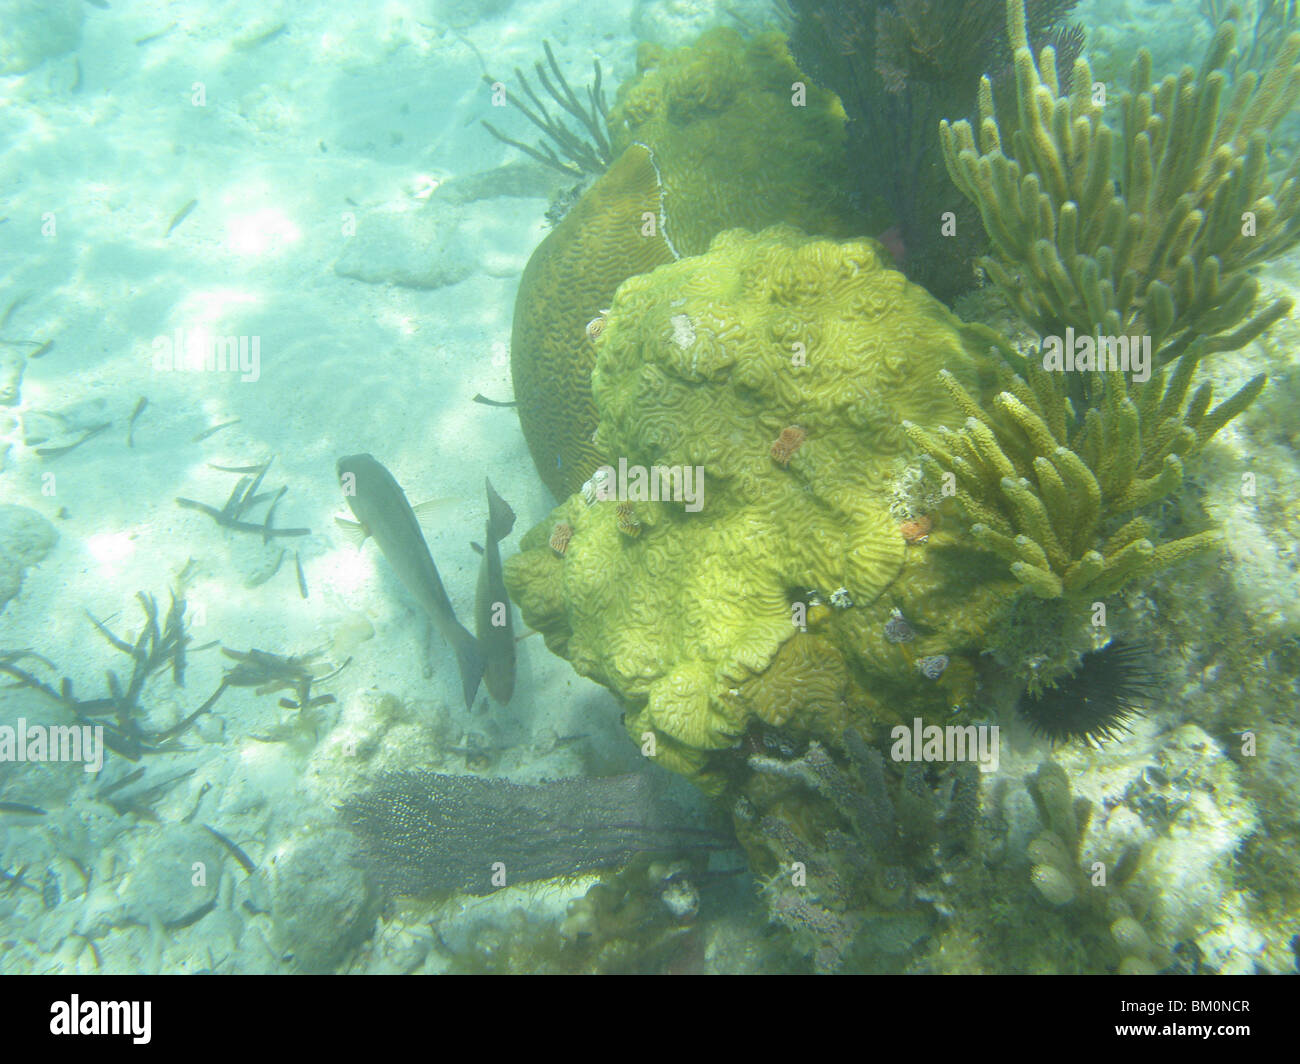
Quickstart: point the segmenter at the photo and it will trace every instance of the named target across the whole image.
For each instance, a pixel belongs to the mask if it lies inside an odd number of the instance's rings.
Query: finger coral
[[[1082,920],[1108,927],[1114,953],[1118,955],[1118,970],[1125,974],[1153,974],[1169,963],[1169,950],[1156,947],[1134,915],[1137,893],[1124,890],[1140,862],[1141,852],[1136,847],[1127,851],[1116,860],[1113,872],[1114,882],[1107,886],[1104,876],[1099,882],[1084,872],[1083,845],[1093,807],[1087,798],[1073,798],[1068,775],[1056,762],[1046,760],[1026,782],[1046,829],[1036,836],[1027,846],[1027,856],[1032,863],[1029,880],[1041,899],[1052,908],[1076,907]],[[1104,937],[1094,932],[1095,940]]]
[[[1022,374],[1005,373],[1006,388],[984,407],[947,373],[940,377],[967,417],[962,428],[930,430],[909,422],[903,428],[920,447],[955,477],[956,498],[973,522],[971,531],[978,544],[1005,560],[1014,576],[1034,594],[1047,599],[1073,594],[1103,595],[1217,544],[1218,534],[1211,530],[1155,546],[1155,526],[1142,516],[1123,521],[1125,515],[1167,496],[1182,484],[1184,458],[1198,451],[1218,430],[1256,397],[1265,382],[1261,375],[1211,410],[1212,386],[1204,382],[1189,400],[1187,393],[1195,360],[1186,355],[1172,375],[1159,372],[1143,385],[1130,385],[1119,372],[1105,376],[1105,399],[1076,418],[1060,377],[1025,361]]]
[[[1003,558],[1019,581],[1042,599],[1072,594],[1103,595],[1217,543],[1211,530],[1157,546],[1154,525],[1136,512],[1180,488],[1185,461],[1258,396],[1266,380],[1259,375],[1215,407],[1208,381],[1191,390],[1200,361],[1210,353],[1243,347],[1290,309],[1285,299],[1256,312],[1257,283],[1246,268],[1300,242],[1300,162],[1293,161],[1274,198],[1264,153],[1267,134],[1300,96],[1300,33],[1286,39],[1262,74],[1246,73],[1233,85],[1222,69],[1236,38],[1231,22],[1219,28],[1198,74],[1189,68],[1151,88],[1149,54],[1138,54],[1131,93],[1122,101],[1123,135],[1108,127],[1086,60],[1078,58],[1067,90],[1050,47],[1036,61],[1028,45],[1023,0],[1007,0],[1008,23],[1017,74],[1018,128],[1007,143],[1000,130],[989,80],[982,85],[979,146],[969,123],[943,124],[943,143],[951,176],[980,209],[995,252],[983,264],[1021,316],[1045,337],[1042,349],[1026,358],[1003,346],[1003,389],[990,404],[981,403],[947,376],[942,379],[966,417],[963,427],[933,432],[913,424],[906,431],[953,479],[979,545]],[[1077,335],[1096,347],[1074,372],[1058,357]],[[1110,177],[1115,164],[1123,176],[1117,190]]]
[[[1255,311],[1258,284],[1246,269],[1300,243],[1300,157],[1275,185],[1266,151],[1271,131],[1300,101],[1300,33],[1285,38],[1262,70],[1243,72],[1234,83],[1225,69],[1237,39],[1234,23],[1224,22],[1213,38],[1198,73],[1188,67],[1152,86],[1152,57],[1142,49],[1133,65],[1131,90],[1120,100],[1123,128],[1116,133],[1104,119],[1104,93],[1099,92],[1085,58],[1075,59],[1072,72],[1061,71],[1050,47],[1036,60],[1027,40],[1024,0],[1007,0],[1008,26],[1015,57],[1019,129],[1004,137],[988,77],[981,83],[978,137],[969,122],[942,123],[941,136],[947,166],[955,183],[978,207],[995,252],[981,263],[1020,314],[1044,336],[1062,336],[1069,327],[1082,336],[1150,335],[1157,365],[1165,365],[1184,353],[1240,349],[1290,310],[1286,299]]]

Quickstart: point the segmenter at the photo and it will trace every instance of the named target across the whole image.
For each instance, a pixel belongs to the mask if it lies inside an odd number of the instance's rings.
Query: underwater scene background
[[[243,0],[0,0],[0,973],[1295,973],[1300,939],[1300,618],[1296,542],[1299,532],[1300,24],[1294,0],[629,0],[587,6],[529,0],[404,0],[306,5]]]

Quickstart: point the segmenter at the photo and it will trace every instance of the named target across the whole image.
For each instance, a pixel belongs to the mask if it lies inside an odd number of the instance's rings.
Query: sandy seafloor
[[[555,181],[477,125],[492,113],[481,74],[531,66],[548,38],[580,84],[594,50],[612,88],[632,72],[638,34],[678,44],[711,19],[684,2],[572,4],[553,2],[274,4],[256,0],[179,0],[100,6],[2,3],[3,12],[40,6],[82,22],[80,45],[0,81],[0,311],[18,299],[0,337],[55,342],[38,361],[0,350],[21,397],[0,411],[1,501],[34,509],[54,523],[59,540],[0,615],[0,649],[32,648],[51,659],[83,699],[103,692],[105,671],[125,661],[93,630],[87,611],[128,637],[140,630],[137,590],[165,599],[183,575],[194,642],[306,655],[348,667],[318,690],[338,697],[305,725],[272,694],[231,688],[185,740],[189,752],[148,761],[151,780],[195,770],[156,801],[157,820],[115,815],[88,795],[133,767],[115,758],[93,784],[69,766],[0,766],[0,799],[48,806],[47,818],[0,821],[0,868],[58,882],[57,904],[21,888],[0,896],[0,971],[291,971],[271,933],[274,867],[304,848],[331,846],[330,809],[352,782],[359,747],[371,768],[421,766],[464,772],[467,743],[510,748],[481,767],[522,780],[636,768],[612,699],[531,638],[520,643],[518,686],[512,704],[464,710],[452,655],[427,624],[371,543],[359,552],[333,525],[342,508],[333,467],[338,456],[366,450],[388,465],[413,500],[445,499],[424,528],[459,618],[471,627],[486,474],[520,517],[503,553],[554,504],[537,477],[513,412],[473,403],[475,393],[509,399],[509,330],[519,273],[540,239]],[[175,504],[178,495],[221,506],[238,478],[209,464],[248,465],[275,458],[264,487],[289,487],[276,512],[277,525],[310,527],[310,536],[264,543]],[[260,379],[154,370],[153,338],[198,327],[260,338]],[[213,912],[190,928],[166,929],[195,905],[161,882],[157,862],[192,845],[199,822],[221,828],[264,869],[251,880],[218,848],[211,848]],[[1293,631],[1294,560],[1255,509],[1236,508],[1237,559]],[[191,655],[184,689],[162,676],[149,686],[150,727],[172,726],[215,690],[227,662],[215,648]],[[351,971],[439,970],[427,923],[391,921],[351,964]],[[441,916],[440,934],[504,907],[558,913],[582,882],[454,903]],[[1210,898],[1224,907],[1216,963],[1248,971],[1270,947],[1244,906]],[[1248,814],[1215,809],[1189,878],[1208,882],[1248,831]],[[1294,441],[1247,437],[1249,422],[1225,433],[1222,480],[1238,476],[1230,456],[1270,446],[1277,492],[1295,486]],[[1111,755],[1073,754],[1072,773],[1094,764],[1087,788],[1106,794],[1104,757],[1131,768],[1167,721],[1142,725],[1134,745]],[[50,703],[27,692],[0,692],[0,718],[49,721]],[[64,456],[42,458],[27,439],[67,444],[103,421],[112,427]],[[1269,290],[1298,287],[1294,261],[1269,268]],[[1002,769],[1023,774],[1043,753],[1037,750]],[[148,399],[126,446],[128,419],[141,396]],[[299,553],[309,594],[300,597],[293,554]],[[238,423],[196,443],[202,430],[238,418]],[[168,236],[168,224],[192,200],[197,204]],[[534,139],[517,115],[509,131]]]

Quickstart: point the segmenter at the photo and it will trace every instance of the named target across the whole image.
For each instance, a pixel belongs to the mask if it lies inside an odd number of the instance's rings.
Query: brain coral
[[[630,145],[536,249],[522,275],[515,307],[511,349],[512,376],[522,430],[542,479],[559,499],[578,489],[601,461],[590,439],[596,423],[589,382],[594,353],[588,325],[608,306],[619,284],[629,276],[675,258],[663,232],[661,191],[653,158],[644,145]]]
[[[852,184],[845,160],[844,114],[837,97],[815,86],[798,70],[780,33],[768,32],[746,42],[735,30],[720,27],[703,34],[694,45],[669,51],[644,44],[638,56],[638,76],[621,87],[608,121],[616,148],[640,141],[653,149],[662,174],[668,223],[675,246],[683,256],[703,253],[715,235],[726,228],[760,229],[783,221],[814,233],[845,236],[856,230],[849,201]],[[793,86],[803,85],[801,100]]]
[[[768,33],[746,43],[732,30],[713,30],[694,45],[669,52],[643,45],[637,77],[623,88],[608,121],[618,158],[535,251],[523,274],[516,302],[512,341],[512,376],[523,433],[542,479],[559,499],[578,489],[602,460],[591,439],[596,420],[589,389],[594,343],[602,328],[601,316],[621,281],[685,254],[702,253],[719,230],[736,227],[758,229],[783,221],[811,231],[841,236],[854,228],[843,154],[844,116],[835,97],[804,81],[779,34]],[[795,82],[807,85],[796,103]]]
[[[938,530],[923,544],[908,544],[888,511],[892,477],[912,454],[900,421],[934,424],[954,414],[935,374],[945,367],[979,391],[985,334],[961,323],[934,299],[881,262],[882,251],[870,241],[833,242],[775,226],[761,233],[723,232],[706,254],[671,263],[623,282],[596,343],[591,392],[600,421],[595,444],[613,463],[620,500],[632,501],[642,529],[635,538],[619,532],[618,501],[573,495],[527,535],[506,568],[507,585],[528,623],[542,632],[550,648],[621,698],[632,734],[654,733],[662,760],[694,775],[711,752],[734,746],[751,722],[808,727],[832,736],[871,699],[918,701],[944,712],[955,698],[915,669],[915,655],[958,655],[979,639],[993,588],[962,554],[943,567],[925,561],[948,550]],[[703,490],[653,499],[638,490],[637,467],[680,471],[683,485]],[[902,608],[921,633],[905,653],[881,634],[895,608]],[[773,442],[791,425],[803,429],[803,441],[783,465],[773,458]],[[806,633],[798,630],[794,606],[811,592],[836,608],[809,611]],[[562,557],[547,544],[561,523],[573,530]],[[945,680],[969,680],[969,668],[952,667]],[[956,586],[964,587],[969,609],[956,607]]]

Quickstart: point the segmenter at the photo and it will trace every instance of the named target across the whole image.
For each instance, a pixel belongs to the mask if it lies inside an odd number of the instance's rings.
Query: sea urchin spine
[[[1105,648],[1085,655],[1079,668],[1052,687],[1032,696],[1027,693],[1021,697],[1017,709],[1032,731],[1054,744],[1078,739],[1095,746],[1130,730],[1128,725],[1141,711],[1141,706],[1159,691],[1159,683],[1148,652],[1140,645],[1113,642]]]

